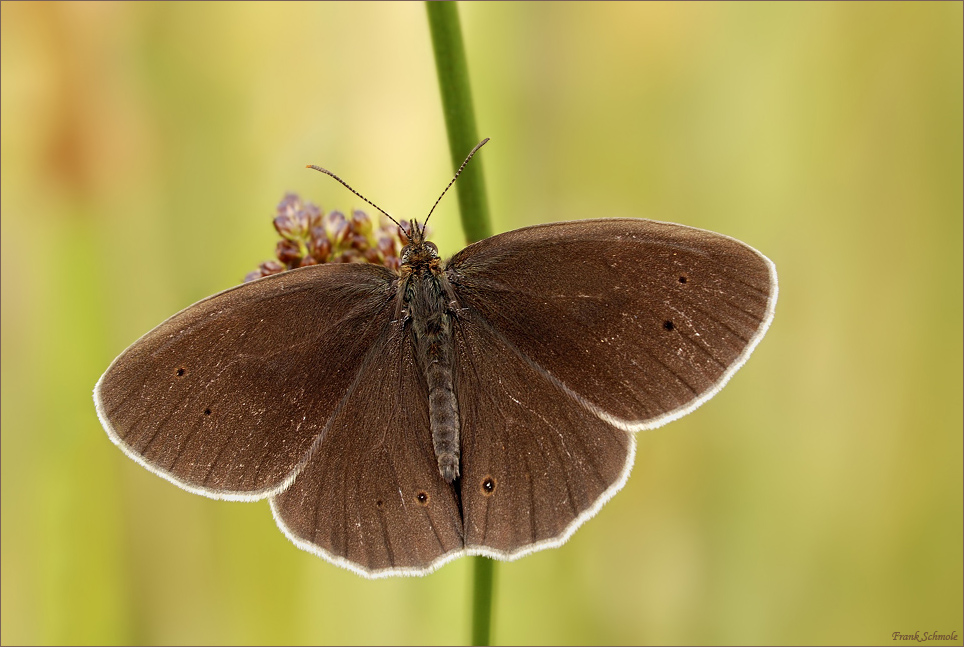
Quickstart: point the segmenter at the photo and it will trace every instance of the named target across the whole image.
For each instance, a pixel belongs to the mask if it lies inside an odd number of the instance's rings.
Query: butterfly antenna
[[[404,230],[398,221],[396,220],[386,212],[359,193],[334,173],[326,169],[316,165],[306,165],[306,168],[310,168],[318,171],[330,176],[347,188],[351,192],[376,209],[388,218],[400,228],[404,233]]]
[[[454,176],[440,196],[436,201],[423,223],[422,230],[422,237],[424,240],[425,234],[425,229],[429,218],[432,214],[442,198],[448,190],[454,183],[473,156],[482,146],[488,142],[490,138],[485,138],[472,149],[457,171]]]

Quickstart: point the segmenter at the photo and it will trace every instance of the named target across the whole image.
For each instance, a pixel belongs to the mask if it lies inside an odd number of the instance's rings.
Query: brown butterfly
[[[211,296],[176,314],[135,342],[112,363],[94,390],[97,412],[112,441],[138,463],[189,491],[229,501],[269,498],[277,524],[296,545],[367,577],[424,574],[461,555],[476,554],[507,560],[562,543],[624,485],[634,460],[634,432],[657,427],[685,415],[716,394],[753,351],[773,319],[778,279],[773,263],[751,247],[727,236],[680,225],[637,219],[597,219],[531,226],[473,243],[445,262],[417,223],[410,228],[399,271],[364,263],[314,265],[262,278]]]

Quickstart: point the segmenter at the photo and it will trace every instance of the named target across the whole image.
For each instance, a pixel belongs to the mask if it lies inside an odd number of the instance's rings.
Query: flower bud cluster
[[[297,194],[288,193],[278,205],[273,225],[282,238],[277,244],[275,252],[276,258],[260,264],[258,269],[245,276],[245,282],[304,266],[326,263],[368,262],[382,265],[394,270],[399,269],[401,249],[409,242],[397,225],[380,213],[377,227],[365,212],[356,209],[349,217],[339,211],[332,211],[326,214],[317,206],[310,202],[303,202]],[[401,220],[402,229],[408,230],[410,223]]]

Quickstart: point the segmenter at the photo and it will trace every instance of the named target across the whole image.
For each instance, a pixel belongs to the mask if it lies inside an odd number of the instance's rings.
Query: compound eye
[[[438,254],[438,249],[436,245],[434,243],[430,242],[425,242],[425,244],[426,248],[430,250],[430,252],[435,256],[439,255]]]

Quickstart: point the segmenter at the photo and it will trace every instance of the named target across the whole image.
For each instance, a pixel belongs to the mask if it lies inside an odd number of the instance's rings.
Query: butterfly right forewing
[[[536,226],[501,234],[471,245],[451,259],[447,271],[461,308],[473,312],[601,418],[632,431],[658,426],[690,411],[718,391],[754,348],[771,321],[778,291],[773,263],[748,246],[727,236],[679,225],[634,219],[601,219]]]

